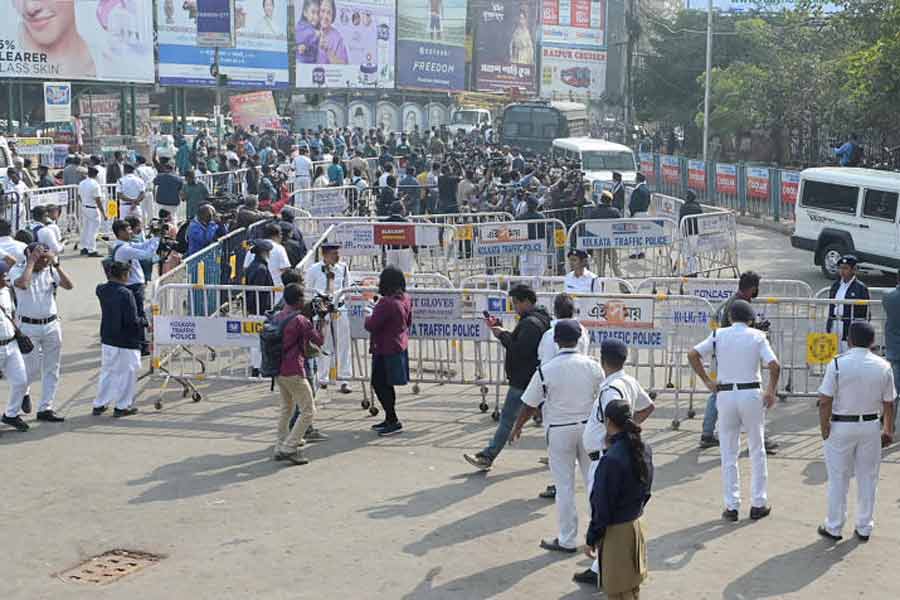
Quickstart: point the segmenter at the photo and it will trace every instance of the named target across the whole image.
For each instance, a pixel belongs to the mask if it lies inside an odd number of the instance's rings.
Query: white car
[[[633,151],[626,146],[599,139],[586,137],[556,138],[552,143],[551,154],[555,158],[580,161],[585,178],[591,185],[594,192],[598,193],[605,189],[613,189],[612,176],[615,171],[621,173],[623,182],[626,186],[632,186],[636,184],[637,164]]]
[[[854,253],[862,265],[889,271],[900,269],[900,231],[897,212],[900,189],[900,173],[860,168],[837,167],[809,168],[802,172],[796,210],[795,230],[791,238],[792,247],[813,251],[814,261],[828,278],[837,278],[837,261],[843,254]]]

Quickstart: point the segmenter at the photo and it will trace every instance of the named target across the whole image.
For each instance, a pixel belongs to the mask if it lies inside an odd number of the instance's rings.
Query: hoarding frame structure
[[[435,3],[418,0],[397,0],[397,18],[396,53],[397,67],[395,71],[396,87],[406,89],[455,92],[466,91],[466,28],[468,9],[468,0],[436,0],[441,9],[438,15],[432,9]],[[462,33],[458,37],[452,34],[457,28]],[[461,27],[456,26],[455,22],[461,22]],[[417,10],[424,14],[416,15]]]
[[[538,46],[539,30],[542,20],[542,5],[540,1],[518,2],[514,0],[470,0],[470,4],[476,15],[473,37],[474,90],[482,92],[509,92],[511,88],[519,90],[525,95],[532,95],[538,92],[537,74],[539,69]],[[527,10],[526,15],[529,31],[517,26],[523,7]],[[514,53],[530,62],[515,61]],[[531,57],[527,58],[529,45]],[[502,7],[502,12],[493,9]]]

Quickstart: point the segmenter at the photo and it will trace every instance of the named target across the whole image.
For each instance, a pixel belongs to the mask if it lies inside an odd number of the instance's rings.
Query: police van
[[[590,182],[594,192],[598,193],[604,189],[612,189],[612,172],[621,172],[624,185],[634,186],[637,169],[637,165],[633,151],[626,146],[598,139],[586,137],[555,138],[552,143],[551,155],[555,158],[566,160],[576,160],[581,163],[586,181]]]
[[[792,247],[813,251],[814,264],[820,266],[823,274],[833,279],[837,278],[837,261],[844,253],[853,252],[863,265],[888,270],[900,270],[900,229],[898,225],[898,195],[900,191],[900,173],[860,168],[835,167],[805,169],[801,174],[794,233],[791,238]]]

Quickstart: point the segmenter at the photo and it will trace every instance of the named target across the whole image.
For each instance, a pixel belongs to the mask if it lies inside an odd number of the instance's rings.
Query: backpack
[[[109,280],[111,276],[110,270],[112,265],[115,261],[115,257],[116,251],[124,245],[124,242],[114,246],[110,254],[106,257],[101,260],[101,265],[103,269],[105,275]]]
[[[34,236],[34,240],[37,241],[38,239],[38,233],[44,226],[44,224],[39,222],[35,222],[37,223],[34,223],[31,229],[32,235]]]
[[[260,337],[261,364],[259,370],[261,377],[275,377],[279,375],[281,363],[284,352],[283,342],[284,330],[289,323],[302,312],[294,311],[285,318],[279,320],[275,319],[279,313],[271,311],[267,314]]]
[[[854,144],[848,161],[848,166],[858,166],[862,163],[864,156],[864,147],[859,144]]]

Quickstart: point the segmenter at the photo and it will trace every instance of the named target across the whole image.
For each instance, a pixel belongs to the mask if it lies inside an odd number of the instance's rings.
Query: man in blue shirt
[[[332,163],[327,170],[327,175],[331,186],[339,186],[343,185],[345,176],[343,167],[340,165],[341,161],[339,155],[334,155],[332,158]]]
[[[216,222],[216,215],[214,207],[208,204],[204,204],[198,209],[197,216],[193,219],[188,227],[187,233],[188,245],[188,256],[192,255],[215,242],[219,236],[221,231],[222,225]]]
[[[171,212],[174,217],[177,213],[177,207],[181,200],[181,192],[184,184],[181,178],[173,172],[173,166],[169,163],[160,164],[160,173],[154,178],[153,183],[156,187],[154,197],[157,204],[165,206]]]
[[[858,163],[858,158],[854,155],[858,146],[858,139],[856,134],[852,133],[849,140],[839,147],[834,150],[835,155],[839,158],[839,162],[840,166],[856,166]]]
[[[410,166],[406,168],[405,175],[399,180],[399,193],[406,196],[405,204],[410,214],[420,214],[420,188],[419,183],[415,176],[415,168]]]

